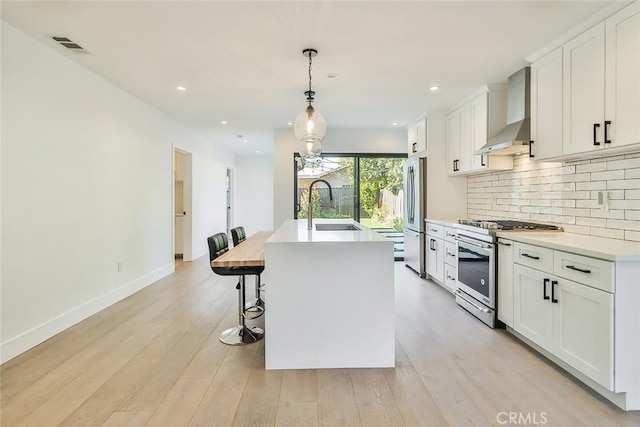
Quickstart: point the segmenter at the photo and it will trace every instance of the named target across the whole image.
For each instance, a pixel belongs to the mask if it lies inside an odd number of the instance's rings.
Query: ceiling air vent
[[[69,49],[76,50],[84,50],[83,47],[74,42],[68,38],[66,37],[56,36],[52,36],[52,39],[57,42],[61,45]]]

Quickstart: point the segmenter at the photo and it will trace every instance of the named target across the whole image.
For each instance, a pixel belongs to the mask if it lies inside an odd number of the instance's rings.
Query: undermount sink
[[[320,223],[315,225],[316,231],[354,231],[361,230],[360,228],[352,224],[348,223]]]

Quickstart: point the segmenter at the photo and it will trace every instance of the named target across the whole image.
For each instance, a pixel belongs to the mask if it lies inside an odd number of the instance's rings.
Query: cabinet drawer
[[[611,293],[615,292],[614,277],[614,263],[607,261],[570,253],[559,251],[554,251],[554,274],[567,279],[599,289]]]
[[[551,249],[516,242],[514,246],[514,262],[523,265],[548,273],[553,273],[553,250]]]
[[[457,236],[457,229],[453,227],[444,227],[444,237],[445,241],[453,243],[456,243],[455,237]]]
[[[456,267],[446,264],[444,266],[444,282],[447,287],[452,291],[457,290],[457,271]]]
[[[450,266],[457,267],[457,243],[454,243],[447,241],[444,242],[445,251],[444,262]]]
[[[426,224],[427,228],[426,229],[426,234],[432,237],[443,239],[444,239],[444,226],[428,222]]]

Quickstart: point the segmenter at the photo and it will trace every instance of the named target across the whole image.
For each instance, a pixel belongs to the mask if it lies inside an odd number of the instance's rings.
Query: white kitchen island
[[[307,220],[288,220],[265,243],[265,271],[263,275],[266,284],[265,345],[266,369],[287,369],[393,367],[395,363],[394,328],[394,242],[352,220],[314,220],[313,230],[307,230]],[[361,230],[317,231],[316,224],[353,224]]]

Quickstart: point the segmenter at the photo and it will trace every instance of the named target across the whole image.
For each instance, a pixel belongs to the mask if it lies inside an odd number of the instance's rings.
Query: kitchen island
[[[264,281],[267,285],[265,324],[265,369],[288,369],[394,367],[395,361],[394,322],[394,250],[392,241],[354,221],[314,219],[313,230],[307,230],[307,220],[288,220],[265,243],[265,266]],[[353,228],[357,229],[346,230],[337,228]]]

